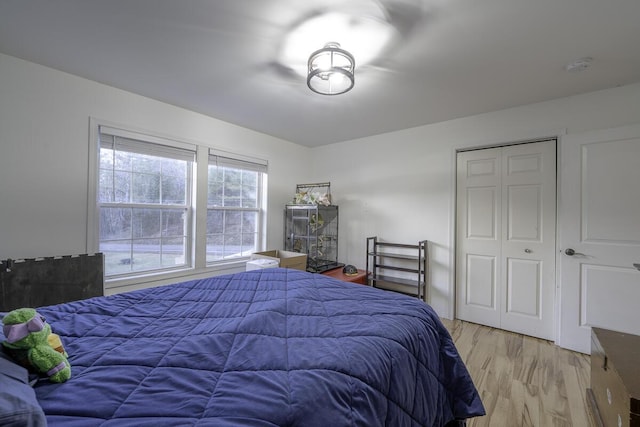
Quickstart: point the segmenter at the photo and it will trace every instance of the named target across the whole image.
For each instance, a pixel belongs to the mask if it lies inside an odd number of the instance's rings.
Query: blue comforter
[[[72,379],[62,385],[41,381],[35,391],[51,426],[310,426],[442,426],[454,420],[485,414],[482,403],[446,329],[429,306],[414,298],[340,281],[321,275],[286,269],[262,269],[53,306],[38,309],[63,339],[72,367]]]

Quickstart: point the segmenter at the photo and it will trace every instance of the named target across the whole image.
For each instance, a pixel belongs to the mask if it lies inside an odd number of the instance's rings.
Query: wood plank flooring
[[[590,356],[560,348],[551,342],[463,321],[443,319],[443,324],[448,328],[481,396],[487,415],[470,420],[467,427],[530,427],[591,427],[595,425],[587,402],[586,392],[590,379]]]

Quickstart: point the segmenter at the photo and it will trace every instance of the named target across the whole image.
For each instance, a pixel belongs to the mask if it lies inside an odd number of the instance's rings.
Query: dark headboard
[[[104,295],[104,256],[101,252],[95,254],[69,255],[65,256],[15,260],[9,259],[0,261],[0,312],[22,307],[38,307]]]

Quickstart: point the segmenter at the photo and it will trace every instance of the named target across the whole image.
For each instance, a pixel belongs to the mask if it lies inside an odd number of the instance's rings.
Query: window
[[[196,151],[120,136],[118,130],[101,128],[100,134],[98,199],[99,215],[99,250],[105,254],[105,276],[125,275],[130,273],[190,267],[191,217],[192,169]]]
[[[183,270],[207,270],[218,264],[244,260],[263,245],[266,213],[264,203],[267,172],[266,161],[224,152],[193,144],[156,137],[100,124],[93,120],[92,129],[96,130],[99,144],[92,143],[91,175],[95,181],[95,209],[90,209],[89,251],[99,251],[105,254],[105,276],[108,281],[123,280],[143,275],[172,273],[172,277],[189,274]]]
[[[263,181],[263,175],[266,171],[266,165],[224,156],[212,151],[209,157],[208,176],[207,229],[206,255],[207,263],[247,256],[256,251],[260,243],[260,217],[262,202],[261,198]]]

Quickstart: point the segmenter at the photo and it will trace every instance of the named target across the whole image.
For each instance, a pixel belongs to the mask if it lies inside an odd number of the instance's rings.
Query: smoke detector
[[[565,69],[567,72],[571,72],[575,73],[583,71],[590,67],[590,66],[594,58],[588,57],[583,57],[572,62],[566,65]]]

